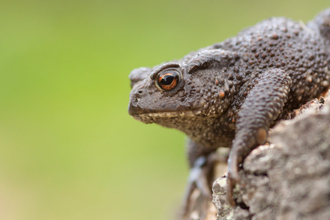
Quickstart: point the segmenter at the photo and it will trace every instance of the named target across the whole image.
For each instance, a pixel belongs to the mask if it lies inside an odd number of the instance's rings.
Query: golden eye
[[[159,75],[157,80],[158,84],[158,86],[164,90],[170,90],[176,87],[177,86],[180,79],[179,73],[176,71],[167,71],[169,72],[165,72]]]

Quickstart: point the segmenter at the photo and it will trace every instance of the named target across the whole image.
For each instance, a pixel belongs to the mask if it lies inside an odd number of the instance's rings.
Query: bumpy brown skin
[[[252,27],[245,29],[236,36],[189,54],[179,60],[151,68],[141,68],[133,70],[130,76],[132,88],[130,96],[129,113],[135,118],[145,123],[157,123],[163,126],[178,129],[185,133],[190,139],[188,146],[188,159],[191,167],[202,166],[194,164],[197,158],[207,156],[220,147],[231,147],[228,172],[229,198],[234,205],[230,192],[238,180],[238,166],[251,151],[266,140],[268,129],[289,112],[321,94],[329,86],[330,80],[330,8],[323,11],[306,25],[286,18],[271,18],[263,21]],[[163,91],[155,85],[159,75],[169,70],[177,70],[181,72],[182,78],[176,87],[169,91]]]

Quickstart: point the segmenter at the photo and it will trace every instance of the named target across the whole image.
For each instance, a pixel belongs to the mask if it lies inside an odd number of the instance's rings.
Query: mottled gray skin
[[[189,54],[179,60],[167,63],[151,68],[139,68],[132,71],[130,75],[132,89],[130,96],[129,113],[135,118],[145,123],[156,123],[166,127],[178,129],[186,134],[190,139],[188,147],[189,166],[193,167],[198,157],[208,155],[220,147],[232,147],[229,158],[228,179],[230,188],[239,180],[237,173],[238,166],[251,151],[266,140],[268,129],[289,112],[323,93],[330,84],[330,8],[323,11],[311,21],[305,24],[281,17],[268,19],[242,31],[236,36]],[[177,70],[181,72],[182,78],[174,89],[165,92],[154,85],[158,75],[169,70]]]

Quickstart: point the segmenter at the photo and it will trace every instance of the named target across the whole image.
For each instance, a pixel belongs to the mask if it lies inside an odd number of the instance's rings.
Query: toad
[[[185,198],[185,211],[189,210],[188,201],[192,191],[196,187],[200,189],[205,198],[211,198],[210,186],[207,169],[202,169],[216,150],[221,147],[231,148],[229,155],[227,176],[228,188],[227,196],[231,205],[236,205],[232,194],[233,188],[240,180],[238,174],[239,166],[247,155],[256,147],[266,142],[269,129],[278,121],[285,118],[288,113],[312,99],[317,97],[329,87],[330,79],[330,7],[320,13],[311,21],[306,24],[282,17],[270,18],[240,32],[237,36],[190,53],[179,60],[165,63],[149,68],[144,67],[133,70],[130,75],[132,90],[130,94],[129,113],[136,119],[144,123],[156,123],[165,127],[178,129],[186,134],[189,138],[187,150],[188,159],[191,170]]]

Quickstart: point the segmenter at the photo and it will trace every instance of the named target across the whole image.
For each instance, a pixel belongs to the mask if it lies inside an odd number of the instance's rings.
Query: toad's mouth
[[[192,117],[201,115],[201,110],[189,110],[187,111],[168,112],[158,112],[140,113],[134,114],[133,117],[137,116],[140,117],[160,118],[178,117]]]

